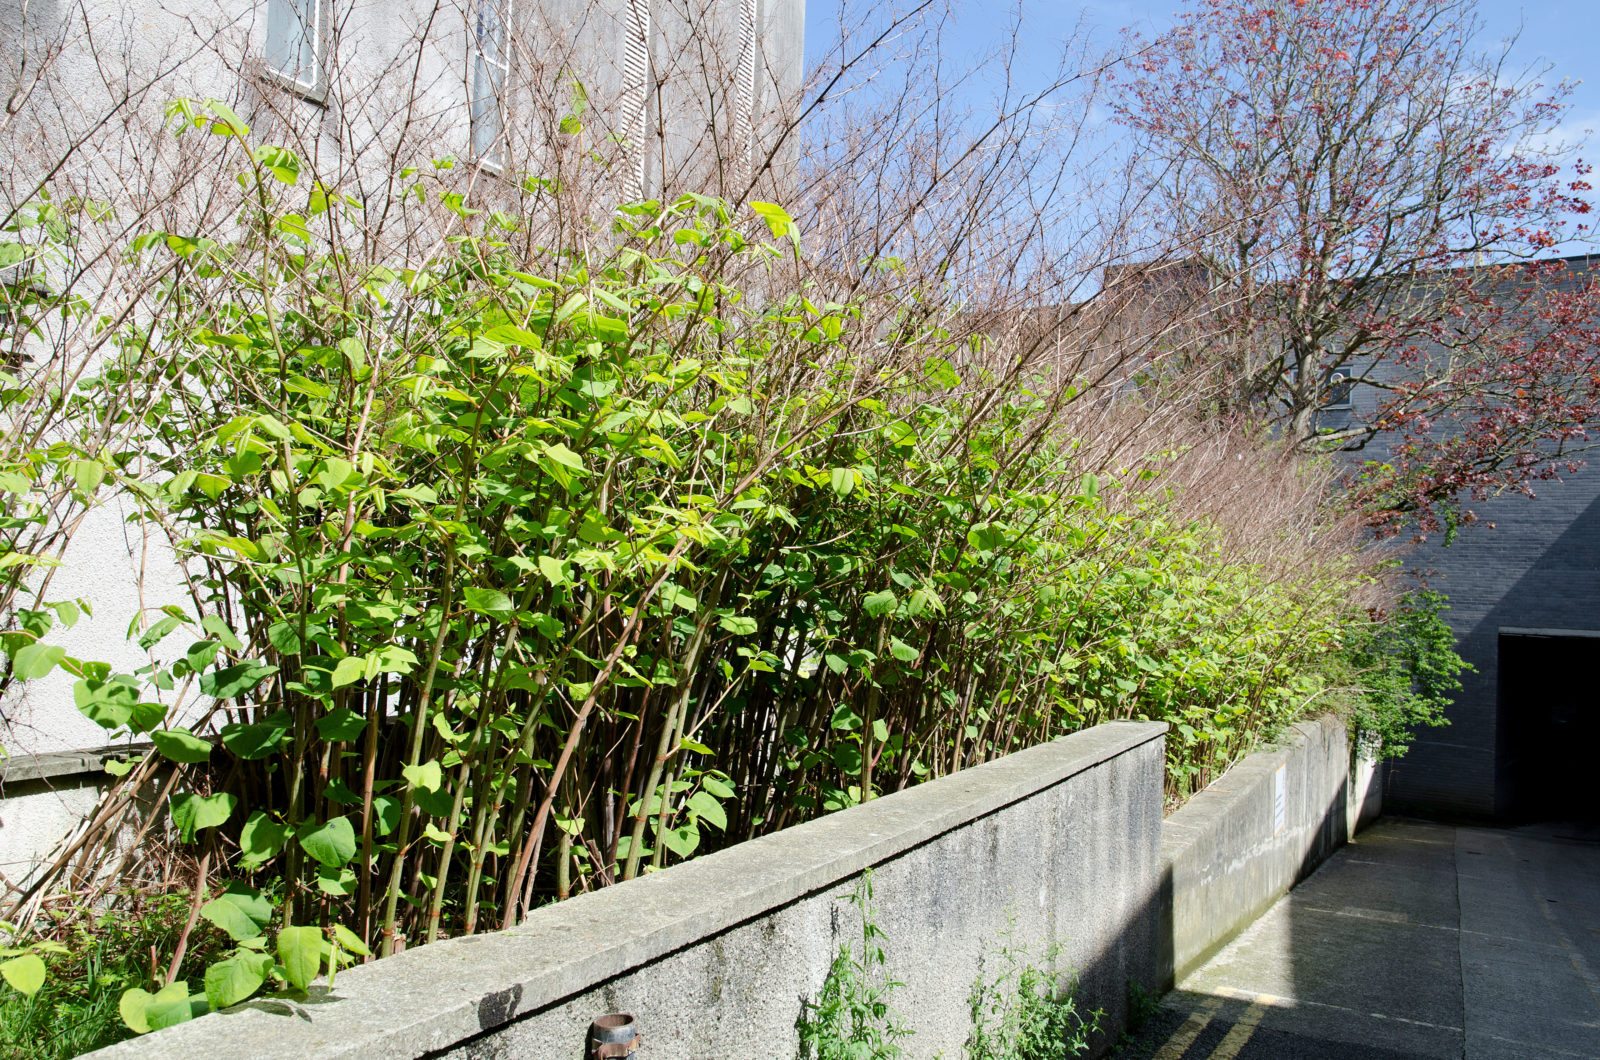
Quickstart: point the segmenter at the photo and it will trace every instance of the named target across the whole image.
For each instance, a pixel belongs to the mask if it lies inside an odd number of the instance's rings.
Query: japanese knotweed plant
[[[154,661],[134,674],[72,657],[48,639],[77,604],[24,609],[3,642],[14,678],[68,671],[79,709],[113,733],[148,737],[156,752],[127,764],[101,809],[12,906],[24,912],[50,886],[87,885],[139,857],[115,842],[115,824],[152,800],[191,887],[191,926],[227,936],[227,953],[205,972],[203,1001],[182,973],[186,932],[161,978],[127,997],[127,1023],[153,1029],[277,985],[296,990],[368,953],[514,923],[538,903],[606,884],[1114,717],[1172,720],[1171,785],[1182,793],[1313,701],[1348,604],[1340,557],[1298,579],[1273,578],[1229,554],[1214,528],[1176,515],[1160,482],[1169,453],[1126,468],[1088,467],[1061,413],[1072,394],[968,367],[936,316],[864,299],[835,303],[807,275],[793,220],[771,203],[742,210],[703,195],[623,206],[607,238],[541,247],[518,217],[469,203],[447,166],[401,172],[412,242],[371,241],[360,200],[315,181],[291,151],[260,144],[225,106],[178,102],[173,121],[229,144],[242,191],[231,219],[204,232],[140,231],[124,252],[155,279],[144,310],[100,322],[110,361],[63,397],[71,416],[112,429],[51,473],[87,502],[115,492],[178,550],[193,605],[147,611],[133,633]]]

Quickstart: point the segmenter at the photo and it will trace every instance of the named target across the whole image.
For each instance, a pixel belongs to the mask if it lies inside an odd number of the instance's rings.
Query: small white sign
[[[1282,834],[1286,827],[1287,793],[1287,769],[1286,764],[1282,764],[1275,770],[1273,784],[1273,811],[1274,835]]]

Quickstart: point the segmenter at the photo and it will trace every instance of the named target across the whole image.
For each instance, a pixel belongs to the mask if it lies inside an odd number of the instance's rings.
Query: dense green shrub
[[[1342,684],[1344,709],[1364,745],[1386,758],[1404,755],[1418,727],[1448,725],[1444,712],[1461,686],[1459,675],[1470,668],[1455,651],[1455,635],[1441,615],[1449,607],[1445,596],[1436,592],[1420,590],[1403,595],[1390,611],[1349,623],[1344,634],[1343,650],[1326,663],[1328,681]]]
[[[1350,543],[1286,573],[1232,555],[1222,528],[1185,512],[1163,479],[1181,449],[1106,468],[1088,462],[1064,412],[1078,392],[995,371],[929,313],[829,301],[802,269],[793,222],[775,205],[745,213],[703,196],[624,207],[612,237],[588,250],[527,247],[514,219],[470,207],[439,173],[410,173],[407,201],[443,233],[426,256],[391,259],[360,241],[360,204],[299,176],[299,161],[279,147],[246,148],[244,127],[224,108],[178,104],[176,118],[238,142],[247,198],[234,224],[210,233],[144,232],[127,249],[131,261],[164,261],[147,316],[105,322],[118,356],[63,400],[105,431],[98,446],[22,452],[5,470],[14,495],[64,488],[86,500],[115,490],[186,559],[195,606],[151,613],[135,633],[154,661],[133,675],[67,656],[47,638],[79,613],[75,601],[28,607],[1,640],[20,679],[68,670],[80,710],[111,731],[149,736],[158,753],[128,765],[111,805],[179,770],[168,803],[171,841],[189,860],[197,915],[235,944],[198,979],[130,996],[129,1025],[156,1028],[280,984],[295,989],[375,950],[516,922],[535,903],[621,879],[1111,718],[1170,720],[1170,792],[1178,798],[1319,700],[1366,578]],[[51,871],[92,871],[113,833],[88,831]]]

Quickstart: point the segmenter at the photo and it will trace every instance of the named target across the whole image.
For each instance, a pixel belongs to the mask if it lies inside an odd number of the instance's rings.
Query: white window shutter
[[[738,59],[735,71],[737,80],[735,92],[734,148],[741,167],[740,177],[747,179],[751,176],[754,164],[755,140],[755,109],[758,96],[757,87],[759,42],[758,37],[758,0],[739,0]]]
[[[628,180],[625,192],[628,199],[637,201],[645,198],[645,185],[649,131],[649,94],[651,87],[650,49],[652,29],[651,0],[627,0],[627,6],[623,60],[623,129],[630,155]]]

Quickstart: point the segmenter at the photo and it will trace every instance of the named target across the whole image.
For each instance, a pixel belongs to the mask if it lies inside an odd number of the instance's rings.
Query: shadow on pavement
[[[1556,824],[1509,829],[1471,828],[1387,817],[1360,835],[1167,996],[1154,1019],[1117,1054],[1132,1060],[1226,1060],[1279,1058],[1479,1058],[1600,1057],[1600,830]]]

